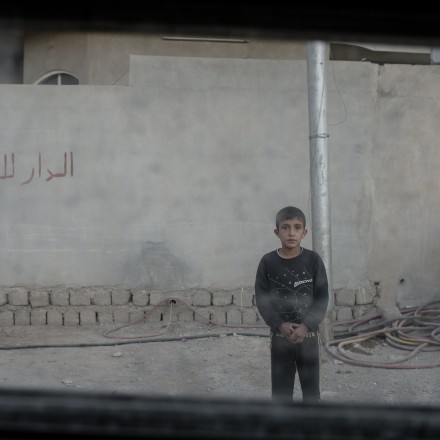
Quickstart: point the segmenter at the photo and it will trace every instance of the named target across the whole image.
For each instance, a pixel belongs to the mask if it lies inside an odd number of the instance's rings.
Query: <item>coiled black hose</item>
[[[383,320],[380,314],[367,318],[336,324],[349,328],[345,331],[335,332],[336,338],[324,344],[326,351],[340,361],[354,365],[368,367],[395,369],[422,369],[440,367],[440,362],[429,364],[402,364],[415,357],[421,351],[440,351],[440,300],[434,300],[422,306],[408,309],[401,309],[402,318],[391,320]],[[389,345],[396,348],[411,351],[408,355],[402,357],[398,360],[386,362],[376,362],[357,359],[350,356],[345,347],[377,337],[384,337]],[[361,329],[362,325],[374,321],[370,325]]]

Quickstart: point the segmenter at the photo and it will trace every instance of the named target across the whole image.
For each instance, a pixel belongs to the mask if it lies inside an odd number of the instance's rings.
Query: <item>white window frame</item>
[[[57,84],[55,85],[63,85],[61,82],[62,75],[67,75],[72,77],[79,81],[79,78],[67,71],[61,70],[54,70],[45,74],[33,83],[36,85],[40,84],[49,78],[57,76]]]

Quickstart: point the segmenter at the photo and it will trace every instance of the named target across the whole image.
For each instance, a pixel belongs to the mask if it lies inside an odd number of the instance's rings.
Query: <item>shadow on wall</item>
[[[189,268],[167,248],[163,242],[143,242],[137,258],[133,261],[127,263],[123,271],[124,275],[125,283],[134,288],[165,289],[185,287],[188,278]]]

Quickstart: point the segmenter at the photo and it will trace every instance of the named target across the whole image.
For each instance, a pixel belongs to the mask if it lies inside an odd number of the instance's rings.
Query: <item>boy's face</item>
[[[299,249],[302,239],[307,235],[307,229],[305,228],[302,220],[297,218],[293,218],[295,219],[284,220],[279,224],[278,228],[274,230],[275,233],[280,240],[283,248],[291,250],[297,248]]]

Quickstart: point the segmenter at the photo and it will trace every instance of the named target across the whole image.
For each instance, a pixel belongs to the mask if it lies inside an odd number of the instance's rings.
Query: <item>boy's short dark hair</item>
[[[303,226],[306,227],[306,218],[304,213],[298,208],[291,206],[287,206],[279,211],[276,216],[276,228],[278,229],[279,226],[282,221],[287,220],[291,220],[296,218],[301,220],[303,222]]]

